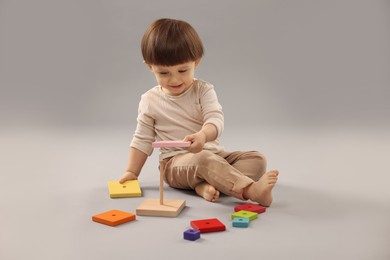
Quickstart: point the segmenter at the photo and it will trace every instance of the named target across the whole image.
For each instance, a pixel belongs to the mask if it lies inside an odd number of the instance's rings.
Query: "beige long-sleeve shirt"
[[[160,86],[154,87],[142,95],[138,110],[137,125],[131,144],[131,146],[141,151],[150,156],[154,150],[151,145],[153,141],[182,140],[186,136],[198,132],[206,124],[212,124],[216,127],[219,137],[224,129],[224,118],[221,105],[219,104],[216,93],[213,86],[209,83],[201,80],[195,79],[192,86],[186,91],[178,96],[172,96],[165,93]],[[160,148],[160,160],[182,153],[189,152],[180,148]],[[217,153],[223,150],[219,143],[219,139],[214,140],[205,144],[204,149]]]

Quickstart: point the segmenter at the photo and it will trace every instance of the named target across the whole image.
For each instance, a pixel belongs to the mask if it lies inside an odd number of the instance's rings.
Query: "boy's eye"
[[[167,75],[169,73],[167,72],[159,72],[160,75]]]
[[[188,70],[180,70],[179,73],[184,73]]]

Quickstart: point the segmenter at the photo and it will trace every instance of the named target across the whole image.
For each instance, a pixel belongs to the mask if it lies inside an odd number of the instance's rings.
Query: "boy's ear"
[[[144,61],[143,62],[149,69],[149,70],[153,72],[152,67],[152,66]]]
[[[199,59],[195,61],[195,70],[197,68],[201,61],[201,59]]]

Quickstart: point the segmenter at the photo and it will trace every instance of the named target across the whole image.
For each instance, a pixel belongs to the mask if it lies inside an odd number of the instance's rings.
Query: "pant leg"
[[[244,200],[242,193],[245,188],[254,182],[251,178],[247,177],[238,170],[229,164],[224,158],[219,155],[206,150],[200,152],[195,154],[192,153],[180,154],[160,162],[160,169],[164,176],[164,180],[172,187],[183,189],[195,189],[196,186],[205,181],[216,188],[219,191],[231,196]]]
[[[243,174],[255,181],[258,181],[263,174],[265,173],[267,165],[267,161],[264,155],[257,151],[243,151],[227,152],[225,151],[219,154],[219,155],[224,158],[227,162]]]

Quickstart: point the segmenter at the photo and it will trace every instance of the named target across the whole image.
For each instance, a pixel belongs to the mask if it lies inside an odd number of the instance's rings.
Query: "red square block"
[[[239,205],[241,206],[236,206],[234,209],[235,212],[242,210],[258,213],[258,214],[262,213],[266,211],[266,208],[262,206],[256,204],[250,203],[246,203],[248,204]]]
[[[136,215],[118,210],[112,210],[96,215],[92,216],[92,220],[99,223],[111,226],[116,226],[136,219]]]
[[[226,229],[225,225],[216,218],[213,218],[211,219],[195,220],[190,222],[192,228],[193,228],[200,231],[201,233],[214,232],[221,231],[225,231]]]

